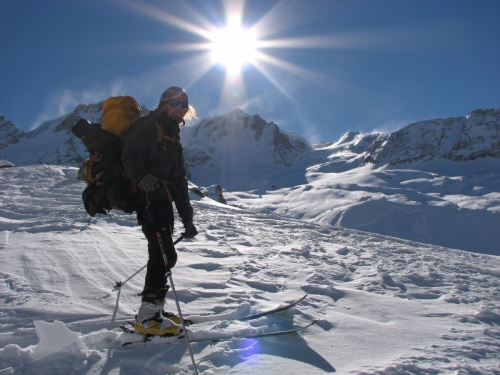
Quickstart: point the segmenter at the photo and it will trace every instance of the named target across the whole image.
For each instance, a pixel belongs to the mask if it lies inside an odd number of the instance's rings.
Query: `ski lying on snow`
[[[237,339],[254,338],[287,334],[295,333],[303,330],[317,323],[320,320],[313,320],[307,324],[293,329],[285,330],[279,330],[267,332],[254,333],[242,334],[234,334],[222,336],[200,338],[190,339],[190,342],[195,342],[210,341],[215,342],[225,340]],[[175,342],[175,340],[184,338],[184,334],[179,336],[161,338],[157,339],[153,344],[157,344],[170,343]],[[132,347],[136,344],[146,344],[149,342],[151,342],[154,337],[150,338],[147,338],[135,341],[127,342],[121,345],[124,347]],[[127,333],[132,333],[137,335],[141,335],[134,330],[121,325],[122,330]]]
[[[285,330],[280,330],[267,332],[244,334],[237,334],[224,336],[214,337],[201,338],[197,339],[190,339],[190,342],[213,341],[217,341],[244,338],[256,338],[260,337],[273,336],[298,332],[303,330],[317,323],[320,320],[316,319],[318,320],[314,320],[307,324],[293,329]]]
[[[212,322],[220,320],[224,320],[231,321],[231,320],[238,321],[243,321],[256,319],[263,316],[280,312],[287,310],[297,305],[301,302],[306,298],[308,294],[305,295],[294,301],[280,306],[257,313],[250,314],[239,318],[227,318],[214,316],[214,319],[205,321],[201,321],[197,322],[196,318],[192,318],[188,317],[184,319],[186,326],[193,324],[197,324],[207,322]]]
[[[301,302],[306,298],[308,294],[305,294],[305,295],[298,299],[293,302],[283,305],[280,306],[276,308],[267,310],[262,312],[249,315],[239,318],[238,318],[234,320],[243,321],[255,319],[256,319],[263,316],[287,310],[295,306]]]

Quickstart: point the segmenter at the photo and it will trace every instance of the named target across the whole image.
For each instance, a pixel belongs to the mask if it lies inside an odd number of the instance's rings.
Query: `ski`
[[[217,341],[234,339],[251,338],[256,338],[269,336],[273,336],[287,334],[295,333],[303,330],[317,323],[319,319],[311,321],[307,324],[293,329],[285,330],[278,330],[274,331],[257,333],[244,334],[226,335],[228,336],[211,337],[195,339],[190,339],[191,342],[211,341],[215,342]]]
[[[302,331],[317,323],[320,320],[314,320],[306,324],[293,329],[283,330],[278,330],[265,332],[255,333],[230,334],[230,335],[199,338],[190,339],[190,342],[197,342],[208,341],[215,342],[224,340],[239,339],[245,339],[265,337],[272,336],[295,333]],[[184,338],[184,335],[169,337],[162,338],[158,337],[144,338],[140,340],[122,343],[122,347],[132,347],[136,344],[145,344],[149,342],[155,345],[175,342],[175,340]],[[140,334],[133,330],[125,326],[119,326],[125,333],[130,333],[141,336]],[[151,341],[155,340],[155,342]]]
[[[294,301],[280,306],[257,313],[253,313],[242,317],[236,318],[225,318],[224,315],[220,316],[215,315],[209,319],[201,321],[196,321],[196,318],[187,317],[185,320],[186,327],[192,324],[197,324],[207,322],[221,321],[224,320],[244,321],[256,319],[263,316],[280,312],[287,310],[299,304],[306,298],[308,294],[305,295]],[[175,314],[165,313],[163,317],[175,316]]]

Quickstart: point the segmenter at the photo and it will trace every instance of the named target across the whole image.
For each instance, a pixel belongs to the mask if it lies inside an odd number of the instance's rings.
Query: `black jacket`
[[[193,219],[193,210],[189,198],[183,150],[180,140],[180,129],[178,124],[167,116],[164,111],[156,111],[135,121],[130,128],[122,152],[121,160],[127,175],[135,186],[141,179],[148,175],[163,179],[174,184],[169,186],[180,216],[184,222]],[[169,199],[165,189],[162,185],[160,188],[148,194],[149,201]],[[163,135],[168,136],[158,143],[158,130],[156,121],[162,126]],[[146,204],[146,193],[138,191],[138,203]]]

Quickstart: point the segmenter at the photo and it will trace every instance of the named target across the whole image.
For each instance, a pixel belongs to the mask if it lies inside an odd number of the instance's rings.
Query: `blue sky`
[[[95,103],[112,95],[131,95],[148,108],[155,107],[163,90],[172,84],[185,87],[200,118],[222,114],[236,107],[276,123],[283,129],[297,132],[313,142],[335,141],[348,131],[373,132],[391,132],[415,121],[465,115],[474,109],[500,107],[500,1],[492,0],[390,0],[365,0],[257,1],[181,0],[177,1],[43,0],[2,0],[0,4],[2,19],[0,26],[0,115],[25,130],[72,110],[80,103]],[[242,67],[238,74],[229,75],[225,66],[214,62],[209,47],[211,32],[225,28],[229,17],[241,13],[241,27],[255,32],[258,57]]]

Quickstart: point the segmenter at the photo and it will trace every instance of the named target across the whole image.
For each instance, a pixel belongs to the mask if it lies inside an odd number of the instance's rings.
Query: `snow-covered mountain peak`
[[[79,104],[71,113],[64,114],[55,119],[43,122],[39,127],[28,133],[28,138],[33,138],[38,137],[41,135],[50,135],[51,133],[64,132],[71,135],[70,128],[83,117],[91,122],[96,122],[98,123],[102,121],[102,107],[103,103],[102,101],[98,103],[89,105]]]
[[[204,183],[210,185],[219,183],[226,188],[239,188],[248,189],[248,184],[255,188],[263,184],[268,188],[277,184],[268,179],[279,180],[281,175],[289,173],[290,168],[297,167],[312,150],[312,146],[302,137],[295,133],[282,131],[275,123],[265,121],[258,115],[248,115],[239,108],[233,110],[226,114],[204,119],[196,126],[183,128],[181,135],[186,154],[186,162],[188,170],[195,179],[202,179]]]
[[[43,163],[68,165],[77,165],[83,162],[88,155],[82,143],[71,133],[70,129],[76,122],[82,118],[98,123],[102,121],[102,106],[103,102],[100,103],[87,105],[83,104],[78,105],[72,112],[59,116],[58,118],[46,121],[37,128],[25,134],[18,138],[17,142],[10,141],[3,157],[17,165],[25,165]],[[30,149],[30,153],[25,151]],[[13,129],[11,125],[9,129]],[[21,142],[18,141],[23,138]]]
[[[361,154],[367,151],[373,144],[376,140],[385,139],[387,135],[376,133],[362,133],[355,131],[357,132],[348,132],[343,135],[337,142],[315,147],[316,150],[321,150],[329,152],[331,156],[336,155],[339,153],[350,153]]]
[[[346,132],[339,140],[336,144],[337,145],[348,143],[353,141],[356,137],[360,135],[361,134],[357,131],[348,131],[350,132]]]
[[[367,162],[373,163],[394,164],[392,165],[417,162],[423,162],[440,159],[449,160],[458,162],[472,160],[479,158],[492,157],[496,158],[500,157],[500,108],[494,109],[482,109],[474,111],[464,117],[456,117],[423,121],[411,124],[402,129],[390,134],[388,138],[382,142],[372,144],[365,160]]]
[[[15,126],[11,121],[5,120],[5,116],[0,116],[0,150],[6,149],[9,145],[17,143],[27,134]]]
[[[498,108],[488,109],[481,109],[475,110],[470,113],[466,116],[466,119],[471,121],[486,122],[498,122],[500,118],[500,107],[496,107]]]

